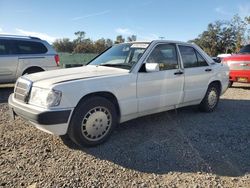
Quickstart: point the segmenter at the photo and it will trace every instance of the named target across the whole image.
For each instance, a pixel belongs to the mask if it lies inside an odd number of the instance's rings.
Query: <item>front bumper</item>
[[[31,108],[28,104],[22,103],[19,102],[15,100],[13,95],[12,93],[9,97],[8,101],[9,105],[10,113],[15,119],[15,116],[19,116],[29,121],[38,128],[44,131],[49,133],[58,135],[62,135],[66,134],[68,126],[70,116],[72,112],[72,109],[67,109],[51,110],[45,109]]]

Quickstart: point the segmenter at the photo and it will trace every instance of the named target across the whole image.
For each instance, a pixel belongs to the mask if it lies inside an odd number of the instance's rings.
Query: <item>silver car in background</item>
[[[7,35],[0,35],[0,83],[11,83],[16,82],[17,78],[25,74],[29,74],[42,71],[51,70],[59,68],[59,56],[53,48],[49,43],[36,37],[25,36]]]

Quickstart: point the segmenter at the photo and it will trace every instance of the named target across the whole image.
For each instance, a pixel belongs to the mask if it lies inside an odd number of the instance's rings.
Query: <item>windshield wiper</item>
[[[116,64],[110,64],[106,63],[108,64],[101,64],[98,66],[105,66],[119,68],[124,68],[129,69],[133,66],[131,65],[126,63]]]

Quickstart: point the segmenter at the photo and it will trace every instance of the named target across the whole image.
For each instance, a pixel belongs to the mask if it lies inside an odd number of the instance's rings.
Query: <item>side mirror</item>
[[[211,58],[215,61],[213,62],[220,63],[221,63],[221,58],[217,57],[213,57]]]
[[[157,72],[161,69],[159,69],[159,64],[157,63],[147,63],[145,64],[146,72]]]

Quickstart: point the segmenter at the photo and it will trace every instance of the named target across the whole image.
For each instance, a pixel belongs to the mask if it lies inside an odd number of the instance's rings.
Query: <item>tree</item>
[[[218,45],[218,52],[216,53],[231,53],[236,50],[235,39],[236,41],[235,35],[231,27],[223,27],[222,29],[221,27],[220,37],[220,41]]]
[[[124,43],[125,41],[125,39],[121,36],[123,35],[118,35],[116,38],[115,44]]]
[[[76,36],[77,37],[74,41],[75,44],[79,44],[79,43],[83,42],[84,38],[85,38],[85,34],[87,34],[83,31],[78,31],[74,33]]]
[[[85,40],[75,46],[74,51],[74,53],[95,53],[95,49],[94,44],[92,40],[88,38],[89,39],[83,39]]]
[[[236,38],[236,51],[237,53],[246,42],[245,37],[245,35],[247,28],[246,29],[247,23],[241,19],[242,18],[238,16],[240,15],[236,15],[232,18],[231,22],[231,26],[233,31]]]
[[[103,38],[101,39],[100,39],[96,41],[95,41],[94,45],[95,51],[95,53],[101,53],[102,52],[107,48],[105,39]]]
[[[54,47],[57,52],[65,52],[72,53],[74,47],[73,42],[71,42],[69,38],[65,38],[61,39],[56,39],[54,43],[53,44]]]
[[[127,39],[128,42],[136,41],[137,39],[136,35],[130,35],[132,36],[128,36]]]
[[[110,39],[106,39],[106,42],[105,43],[107,47],[108,48],[112,46],[113,46],[113,41]]]
[[[216,56],[219,50],[220,52],[219,46],[221,46],[219,43],[219,42],[221,38],[221,33],[220,35],[221,30],[221,26],[223,23],[218,21],[214,23],[210,23],[207,28],[207,30],[202,33],[199,37],[191,41],[192,42],[193,42],[200,46],[205,51],[210,55],[212,56]]]
[[[249,25],[250,23],[250,16],[246,17],[245,16],[245,20]]]
[[[247,40],[246,43],[249,44],[250,44],[250,16],[246,17],[245,16],[245,21],[247,25],[248,29],[246,33],[247,33],[246,36],[247,34],[246,39]]]
[[[196,39],[190,41],[195,43],[201,47],[207,53],[212,56],[216,56],[221,53],[228,53],[232,52],[233,53],[238,52],[241,47],[246,43],[247,39],[249,36],[247,37],[246,31],[247,27],[247,17],[244,22],[238,15],[236,15],[229,21],[218,21],[209,24],[206,31],[199,35]]]

